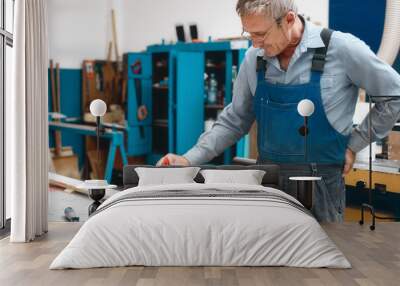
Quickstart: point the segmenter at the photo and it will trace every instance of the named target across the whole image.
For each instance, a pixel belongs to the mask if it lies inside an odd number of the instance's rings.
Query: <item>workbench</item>
[[[110,140],[110,143],[104,178],[107,182],[111,182],[112,174],[117,148],[119,148],[122,159],[123,165],[127,165],[128,161],[124,145],[124,132],[115,128],[104,128],[102,134],[101,132],[100,138]],[[68,131],[87,136],[95,136],[97,135],[95,126],[73,123],[59,122],[53,121],[49,121],[49,130]]]
[[[377,159],[372,162],[372,190],[371,194],[372,200],[372,204],[379,210],[393,215],[397,217],[400,215],[400,161],[379,159]],[[369,163],[367,162],[358,161],[354,164],[353,169],[345,178],[346,188],[346,195],[347,205],[359,206],[363,203],[369,202],[369,194],[368,190],[369,186]]]

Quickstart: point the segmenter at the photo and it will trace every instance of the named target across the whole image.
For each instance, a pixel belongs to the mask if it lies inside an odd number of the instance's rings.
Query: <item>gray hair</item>
[[[236,10],[240,17],[255,14],[264,14],[269,17],[272,17],[273,19],[277,19],[285,15],[290,11],[294,11],[297,15],[298,9],[295,0],[237,0]]]

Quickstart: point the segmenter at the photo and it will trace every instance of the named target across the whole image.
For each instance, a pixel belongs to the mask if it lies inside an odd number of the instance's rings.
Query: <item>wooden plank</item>
[[[49,172],[49,184],[55,186],[84,193],[87,194],[87,190],[79,188],[80,185],[84,183],[83,181],[55,173]]]
[[[258,155],[257,138],[257,123],[255,122],[251,128],[249,133],[250,135],[250,153],[249,155],[251,159],[257,159]]]
[[[76,155],[71,155],[73,156],[53,157],[53,162],[56,173],[72,178],[79,179],[80,177],[78,159]]]
[[[54,69],[54,65],[53,60],[50,60],[50,76],[51,86],[52,104],[52,108],[53,112],[60,112],[59,107],[59,98],[57,94],[56,88],[56,84],[54,74],[55,70]],[[61,155],[62,142],[61,139],[61,134],[59,131],[55,131],[54,136],[55,143],[56,149],[56,155],[59,156]]]
[[[118,44],[117,33],[116,22],[116,18],[114,9],[112,9],[112,32],[114,44],[115,52],[116,61],[118,62],[119,60],[119,53]]]
[[[54,70],[54,65],[53,60],[50,60],[50,76],[51,86],[52,104],[52,108],[53,112],[57,112],[58,108],[57,107],[58,105],[57,101],[55,85]]]
[[[94,179],[103,179],[105,175],[105,171],[107,160],[108,153],[107,150],[101,149],[100,150],[99,155],[99,159],[98,161],[97,154],[97,150],[95,149],[91,149],[86,152],[89,162],[91,168],[92,174],[91,178]]]
[[[60,107],[60,98],[61,100],[60,93],[60,70],[59,63],[56,63],[56,88],[54,88],[56,92],[54,97],[55,104],[52,105],[57,109],[53,110],[56,112],[61,112]],[[61,156],[62,145],[62,141],[61,132],[59,131],[55,131],[55,142],[56,156]]]
[[[393,160],[400,160],[400,132],[398,131],[391,131],[388,137],[388,159]]]
[[[344,220],[347,222],[355,222],[357,223],[361,218],[361,212],[360,208],[354,207],[346,207],[344,215]],[[382,217],[393,217],[393,214],[390,213],[376,212],[376,215]],[[366,211],[364,214],[365,221],[371,221],[372,219],[371,213]]]

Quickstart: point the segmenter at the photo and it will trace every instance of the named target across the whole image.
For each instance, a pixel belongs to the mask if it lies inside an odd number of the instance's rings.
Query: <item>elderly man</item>
[[[379,59],[363,41],[351,35],[325,29],[314,25],[297,14],[297,8],[294,0],[239,0],[236,7],[243,26],[243,33],[253,42],[253,47],[248,50],[235,83],[232,103],[226,107],[211,130],[203,134],[194,147],[182,156],[171,154],[164,156],[158,163],[168,160],[171,165],[203,164],[221,153],[248,132],[255,119],[258,127],[258,162],[280,164],[283,189],[291,194],[295,186],[287,179],[291,176],[306,175],[322,176],[322,180],[318,182],[314,197],[313,213],[319,221],[342,222],[345,206],[345,188],[343,176],[350,171],[355,160],[355,154],[368,145],[368,124],[366,120],[354,130],[352,120],[358,96],[358,88],[364,88],[368,94],[381,97],[371,112],[373,127],[373,139],[382,138],[388,134],[400,115],[400,99],[390,100],[384,97],[400,95],[400,77],[394,69]],[[307,160],[304,155],[304,139],[298,131],[303,122],[296,109],[299,102],[304,99],[310,99],[315,105],[315,112],[310,118],[309,146]]]

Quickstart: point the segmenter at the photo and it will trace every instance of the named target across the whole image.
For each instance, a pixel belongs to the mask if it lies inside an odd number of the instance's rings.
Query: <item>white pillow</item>
[[[261,185],[264,176],[266,172],[261,170],[228,170],[211,169],[205,170],[200,171],[201,175],[205,178],[205,183],[231,183],[242,184],[257,185]]]
[[[173,184],[195,183],[194,179],[201,168],[197,167],[193,167],[171,168],[154,168],[138,167],[134,169],[138,175],[139,179],[138,186],[156,185]]]

